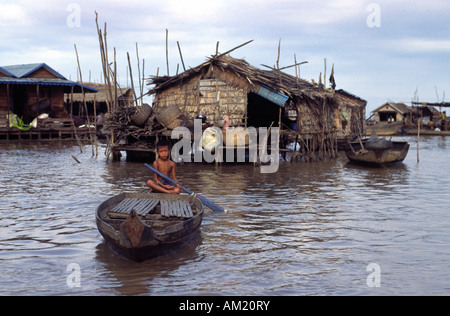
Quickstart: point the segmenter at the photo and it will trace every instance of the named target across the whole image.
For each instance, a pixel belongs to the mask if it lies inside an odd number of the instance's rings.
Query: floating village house
[[[411,119],[412,109],[403,103],[387,102],[377,108],[373,112],[373,118],[375,123],[384,122],[405,122]]]
[[[276,69],[263,70],[249,64],[244,60],[221,54],[211,57],[205,63],[174,76],[161,76],[153,77],[148,84],[152,86],[147,94],[154,95],[153,110],[159,114],[169,107],[178,106],[184,119],[192,120],[199,115],[206,117],[206,122],[215,126],[222,126],[224,117],[228,115],[230,126],[255,127],[281,127],[280,147],[285,148],[287,144],[297,141],[302,149],[296,148],[306,157],[317,151],[335,157],[338,141],[364,134],[366,101],[359,98],[343,90],[335,90],[334,86],[326,89],[322,84],[314,84]]]
[[[26,64],[0,67],[0,128],[4,129],[1,133],[14,133],[16,129],[9,129],[9,123],[8,121],[10,114],[16,114],[24,123],[28,124],[35,118],[41,114],[45,113],[49,114],[51,118],[68,118],[70,114],[64,106],[64,93],[77,93],[82,91],[82,86],[78,83],[69,80],[44,63],[37,64]],[[84,85],[84,92],[97,92],[97,90]]]
[[[413,106],[410,107],[403,103],[388,102],[373,110],[373,118],[375,123],[386,122],[390,123],[397,122],[404,123],[407,125],[414,125],[416,120],[416,119],[420,119],[423,123],[427,124],[429,122],[436,122],[442,118],[442,114],[434,106],[438,106],[442,107],[442,103],[433,103],[417,102],[413,102]]]
[[[83,95],[83,93],[66,93],[65,96],[66,103],[68,108],[71,108],[71,113],[81,117],[85,116],[84,102],[85,102],[90,116],[94,114],[103,114],[109,112],[108,107],[108,101],[111,105],[112,102],[108,85],[97,83],[86,83],[84,84],[98,91],[96,92]],[[116,91],[111,91],[112,98],[114,99],[117,91],[117,102],[119,107],[129,107],[134,106],[134,97],[133,90],[129,87],[118,87]],[[94,112],[94,105],[96,109]]]

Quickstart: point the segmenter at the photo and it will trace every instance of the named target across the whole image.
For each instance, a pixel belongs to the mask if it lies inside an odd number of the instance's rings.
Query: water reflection
[[[80,295],[232,295],[415,294],[447,294],[450,266],[448,192],[450,186],[448,152],[450,138],[421,138],[419,164],[416,157],[416,139],[405,137],[411,144],[410,152],[403,163],[387,168],[368,168],[348,164],[344,155],[335,160],[312,163],[281,162],[277,174],[262,174],[252,165],[181,164],[177,166],[178,178],[187,187],[229,210],[227,214],[212,212],[205,216],[199,235],[179,252],[138,264],[121,258],[109,250],[95,227],[94,209],[108,197],[123,192],[147,192],[146,181],[153,174],[140,163],[120,162],[106,163],[103,156],[92,157],[90,146],[84,146],[82,154],[75,142],[0,143],[0,186],[0,271],[0,294]],[[382,287],[377,289],[368,288],[366,266],[374,261],[382,268]],[[66,283],[66,266],[74,262],[81,266],[81,288],[69,288]],[[74,161],[73,154],[82,162]]]
[[[108,279],[109,286],[119,295],[150,295],[154,292],[152,288],[156,287],[158,292],[158,278],[163,278],[168,275],[176,274],[177,270],[181,269],[190,264],[201,261],[203,256],[198,253],[197,249],[202,243],[202,234],[199,232],[194,234],[190,242],[183,245],[169,254],[139,263],[133,262],[123,258],[111,251],[104,241],[100,243],[96,246],[95,258],[101,266],[102,273],[104,278]]]

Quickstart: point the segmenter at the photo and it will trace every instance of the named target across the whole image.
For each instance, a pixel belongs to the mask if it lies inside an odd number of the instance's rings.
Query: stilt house
[[[387,102],[382,105],[373,111],[373,116],[376,123],[381,122],[405,122],[409,119],[411,119],[412,109],[403,103]]]
[[[68,114],[64,107],[64,93],[77,92],[81,92],[81,85],[75,82],[70,81],[60,74],[44,63],[39,64],[30,64],[7,66],[0,67],[0,124],[6,125],[8,116],[13,113],[22,118],[25,123],[29,123],[40,114],[45,113],[50,113],[50,117],[61,118]],[[85,92],[95,92],[98,90],[85,86],[84,87]]]
[[[307,145],[307,150],[314,150],[318,144],[327,142],[334,150],[337,139],[364,134],[366,101],[365,101],[343,90],[325,89],[323,85],[317,85],[278,70],[263,70],[248,64],[245,60],[233,58],[227,54],[210,57],[205,63],[177,75],[153,77],[148,84],[152,86],[147,94],[154,95],[153,108],[156,113],[162,112],[167,107],[177,105],[185,119],[193,119],[198,115],[203,115],[210,125],[221,126],[225,115],[229,116],[230,126],[259,127],[279,126],[282,131],[283,144],[297,139]]]
[[[90,87],[95,89],[99,92],[87,94],[85,94],[84,99],[82,93],[65,93],[66,108],[74,115],[81,116],[81,117],[85,116],[83,100],[85,101],[90,115],[94,115],[94,103],[95,105],[97,114],[109,112],[107,103],[114,103],[110,99],[108,86],[104,84],[94,83],[85,83]],[[133,90],[129,87],[117,88],[117,98],[119,107],[127,107],[134,106],[134,99]],[[112,98],[115,99],[115,90],[112,93]]]

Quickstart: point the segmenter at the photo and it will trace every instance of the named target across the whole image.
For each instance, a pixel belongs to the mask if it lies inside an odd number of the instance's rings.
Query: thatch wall
[[[153,109],[157,112],[161,112],[163,109],[173,105],[177,105],[183,113],[184,119],[193,119],[199,114],[204,115],[211,124],[219,125],[223,119],[224,115],[228,115],[230,119],[230,124],[234,126],[240,126],[244,124],[245,113],[247,104],[247,91],[236,88],[225,82],[218,79],[202,79],[199,77],[194,77],[181,86],[177,86],[171,87],[156,95],[153,104]]]
[[[192,119],[201,114],[207,117],[208,123],[220,127],[225,114],[229,116],[231,126],[280,126],[281,130],[280,146],[283,147],[294,141],[301,143],[300,156],[306,159],[317,159],[325,156],[336,157],[338,139],[363,135],[365,131],[365,113],[366,101],[359,98],[343,90],[327,89],[321,86],[276,70],[263,70],[249,65],[246,61],[233,58],[227,55],[214,56],[203,64],[175,76],[152,77],[148,84],[152,87],[147,94],[154,95],[153,109],[160,114],[166,107],[177,105],[186,119]],[[261,87],[268,88],[274,92],[275,98],[280,94],[287,100],[282,107],[268,96],[264,97],[259,94]]]
[[[153,77],[148,84],[154,86],[148,93],[155,96],[153,106],[155,111],[159,112],[171,105],[177,105],[184,114],[185,118],[193,118],[199,114],[205,115],[209,123],[217,125],[225,114],[230,116],[232,126],[240,126],[245,125],[247,112],[248,96],[249,92],[257,92],[262,85],[269,87],[274,90],[289,97],[289,101],[286,103],[284,111],[292,110],[297,112],[297,131],[304,133],[314,133],[326,130],[335,130],[342,136],[349,135],[364,128],[365,101],[342,90],[325,89],[304,80],[279,71],[266,71],[252,66],[243,60],[224,55],[219,57],[213,57],[203,64],[176,76]]]

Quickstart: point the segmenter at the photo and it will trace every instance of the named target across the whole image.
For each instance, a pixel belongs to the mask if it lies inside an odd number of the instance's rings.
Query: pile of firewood
[[[113,143],[128,143],[129,138],[130,136],[138,140],[142,137],[154,136],[166,130],[156,119],[155,115],[150,116],[150,117],[144,125],[137,126],[133,121],[133,118],[137,110],[137,107],[121,107],[108,114],[105,117],[103,128],[103,133],[108,136],[113,138]]]

